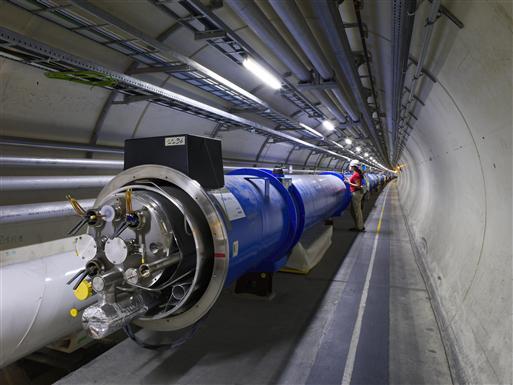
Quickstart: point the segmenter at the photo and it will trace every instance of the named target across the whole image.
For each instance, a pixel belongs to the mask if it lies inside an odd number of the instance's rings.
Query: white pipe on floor
[[[76,318],[70,317],[69,310],[74,307],[80,309],[94,301],[93,297],[89,301],[81,302],[74,297],[72,288],[65,283],[83,267],[83,261],[74,252],[73,237],[60,240],[3,251],[0,252],[0,368],[72,333],[81,328],[80,320],[81,314]]]

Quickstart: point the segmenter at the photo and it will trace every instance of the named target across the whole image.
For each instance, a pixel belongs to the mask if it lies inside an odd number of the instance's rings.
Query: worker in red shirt
[[[362,201],[364,194],[362,183],[363,177],[363,173],[360,168],[358,160],[352,160],[349,166],[350,170],[354,172],[348,180],[346,177],[345,181],[350,185],[350,190],[352,194],[351,209],[351,213],[353,217],[355,223],[355,227],[350,229],[352,231],[356,231],[361,232],[366,230],[363,223]]]

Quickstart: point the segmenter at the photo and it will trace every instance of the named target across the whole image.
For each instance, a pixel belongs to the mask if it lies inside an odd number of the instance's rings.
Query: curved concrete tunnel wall
[[[430,284],[444,335],[452,340],[454,365],[460,369],[459,376],[463,381],[475,383],[511,383],[511,198],[511,126],[512,90],[511,75],[512,17],[510,4],[443,0],[444,4],[466,24],[460,31],[443,16],[437,23],[433,37],[434,43],[426,65],[437,77],[437,84],[423,82],[421,96],[427,104],[416,112],[418,118],[400,162],[406,165],[398,180],[401,203]],[[4,79],[0,109],[2,134],[47,139],[87,141],[107,94],[104,90],[49,80],[38,70],[16,63],[0,60],[0,82]],[[139,136],[179,133],[185,128],[192,133],[208,136],[214,129],[215,123],[142,102],[115,106],[109,112],[99,139],[100,144],[119,144],[134,131]],[[73,34],[67,33],[36,17],[0,2],[0,24],[79,55],[100,61],[108,67],[122,71],[128,66],[128,60]],[[169,39],[168,43],[178,44],[177,51],[198,52],[198,60],[249,89],[259,84],[227,59],[214,56],[215,51],[207,47],[201,52],[198,44],[188,47],[191,38],[185,30],[179,30],[179,39]],[[255,157],[266,138],[240,130],[219,133],[227,157]],[[263,148],[261,160],[277,161],[286,159],[292,146],[270,143]],[[322,155],[310,155],[309,150],[295,150],[290,156],[290,162],[315,166]],[[377,2],[372,27],[390,21],[378,7],[390,7],[389,2]],[[71,218],[57,227],[44,226],[45,232],[63,234],[73,222]],[[156,35],[170,25],[159,23],[153,27],[153,22],[139,27]],[[420,24],[416,26],[413,50],[417,57],[423,17],[419,17]],[[173,90],[174,82],[155,75],[151,80]],[[62,200],[61,191],[41,195],[40,200]],[[26,230],[23,225],[10,226],[14,235]],[[135,24],[143,21],[135,13],[126,15]],[[375,43],[375,49],[386,49],[384,40]],[[254,41],[251,31],[243,29],[241,33]],[[290,114],[291,106],[284,103],[280,108]],[[28,197],[16,197],[18,203],[28,203]],[[330,160],[324,157],[318,165],[327,166]],[[421,11],[426,11],[430,2],[423,2]],[[26,154],[44,155],[35,149]],[[382,70],[377,78],[385,77],[386,67]],[[171,126],[170,121],[181,123],[180,127]],[[263,98],[264,91],[258,89],[257,94]],[[55,156],[68,156],[55,152]]]
[[[465,24],[465,28],[457,32],[450,51],[437,73],[438,82],[434,84],[421,111],[400,163],[406,165],[399,179],[399,190],[404,212],[431,285],[443,333],[451,340],[452,358],[457,358],[458,379],[467,383],[511,383],[512,354],[511,350],[512,314],[511,302],[512,172],[512,122],[511,118],[512,98],[511,67],[512,25],[510,5],[475,2],[454,2],[450,8]]]

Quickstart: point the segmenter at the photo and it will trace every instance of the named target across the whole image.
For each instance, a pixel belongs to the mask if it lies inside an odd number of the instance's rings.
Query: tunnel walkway
[[[332,245],[319,265],[306,276],[281,273],[276,274],[274,284],[276,295],[272,301],[243,298],[225,290],[209,317],[192,339],[176,351],[154,351],[142,349],[129,340],[124,341],[90,363],[62,379],[58,384],[106,383],[115,384],[149,383],[212,384],[265,384],[269,383],[300,384],[445,384],[452,383],[440,335],[425,286],[415,261],[399,204],[395,182],[388,185],[380,195],[372,197],[367,203],[366,232],[358,235],[346,230],[353,225],[348,211],[335,220]]]

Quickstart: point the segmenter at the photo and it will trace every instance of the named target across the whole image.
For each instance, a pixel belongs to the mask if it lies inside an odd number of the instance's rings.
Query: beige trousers
[[[355,223],[355,227],[359,230],[362,230],[364,226],[363,224],[362,201],[364,194],[362,190],[358,190],[352,193],[351,209],[351,213]]]

